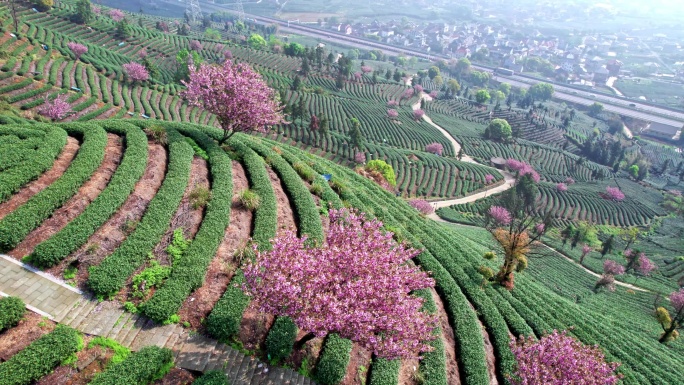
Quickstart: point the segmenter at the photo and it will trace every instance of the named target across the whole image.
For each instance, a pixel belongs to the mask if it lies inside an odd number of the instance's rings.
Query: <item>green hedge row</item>
[[[270,360],[280,361],[289,357],[292,352],[297,335],[298,329],[293,320],[289,317],[278,316],[267,336],[265,345],[266,347],[266,351]]]
[[[238,269],[231,280],[228,287],[211,312],[206,320],[207,330],[210,335],[221,341],[226,341],[239,331],[242,316],[249,303],[249,299],[242,290],[242,286],[244,282],[244,273]]]
[[[292,165],[302,178],[306,179],[312,183],[312,187],[320,186],[320,193],[313,192],[326,202],[331,203],[334,208],[338,209],[343,207],[343,203],[339,197],[330,186],[315,169],[316,161],[312,158],[299,157],[298,154],[294,153],[291,148],[287,147],[282,149],[283,150],[281,155],[286,161]]]
[[[62,325],[58,325],[53,331],[41,337],[16,354],[7,361],[0,364],[0,384],[5,385],[27,385],[49,373],[57,366],[83,347],[83,342],[80,333],[73,329]]]
[[[247,144],[268,161],[280,178],[285,187],[287,193],[295,207],[295,212],[298,222],[299,235],[307,235],[310,239],[317,243],[322,243],[324,238],[322,223],[318,210],[311,194],[296,171],[277,153],[263,144],[258,143],[254,140],[247,140]]]
[[[53,266],[83,245],[94,232],[118,210],[135,188],[135,184],[142,176],[146,167],[148,154],[147,137],[139,128],[124,122],[108,122],[103,125],[106,130],[121,135],[125,135],[126,149],[122,160],[107,186],[86,208],[81,214],[61,230],[50,238],[37,246],[29,258],[31,263],[44,268]]]
[[[131,354],[123,361],[119,363],[110,365],[106,370],[95,377],[90,383],[92,385],[126,385],[137,384],[144,385],[162,377],[173,365],[173,354],[171,350],[154,346],[147,346],[138,351]]]
[[[225,373],[217,370],[213,370],[215,371],[210,371],[206,372],[199,378],[192,383],[192,385],[229,385],[228,379]]]
[[[26,311],[25,304],[20,298],[11,296],[9,297],[0,297],[0,332],[16,325],[23,317]]]
[[[144,313],[157,322],[162,322],[178,311],[189,294],[202,285],[209,265],[214,257],[229,225],[233,193],[232,172],[232,162],[226,153],[213,141],[200,131],[192,129],[182,131],[192,138],[209,155],[209,165],[211,176],[211,197],[207,205],[202,223],[193,241],[184,253],[180,260],[174,263],[169,277],[166,281],[142,307]]]
[[[118,249],[97,266],[91,267],[88,284],[97,296],[111,296],[121,289],[130,275],[146,260],[147,255],[159,241],[167,229],[174,213],[177,209],[188,184],[192,158],[194,153],[192,149],[175,130],[168,129],[167,138],[169,142],[169,159],[166,176],[160,188],[149,204],[143,217],[132,234],[120,245]]]
[[[32,162],[25,162],[18,166],[0,173],[0,202],[3,202],[27,183],[35,179],[53,165],[54,161],[66,144],[67,138],[67,133],[62,128],[56,127],[50,127],[46,125],[34,125],[33,127],[46,131],[43,143],[31,158]],[[1,127],[0,132],[4,131],[5,127]]]
[[[83,142],[76,156],[68,168],[59,179],[31,198],[25,203],[0,221],[0,251],[7,251],[12,249],[27,235],[38,226],[77,192],[81,185],[87,181],[102,162],[107,141],[106,132],[98,126],[85,124],[69,124],[61,126],[72,135],[83,135]]]
[[[15,103],[32,97],[51,90],[53,86],[47,84],[42,87],[37,88],[17,95],[8,98],[7,101],[9,103]]]
[[[370,370],[370,378],[369,385],[397,385],[399,381],[399,371],[401,366],[401,362],[399,359],[389,360],[376,357],[373,360]]]
[[[31,85],[34,81],[31,79],[25,79],[25,80],[2,87],[0,87],[0,94],[4,94],[13,91],[18,90],[27,86]]]
[[[442,332],[442,328],[438,327],[432,331],[436,338],[428,343],[434,349],[430,352],[426,352],[422,353],[422,358],[419,364],[419,371],[424,375],[426,385],[447,385],[446,364],[445,348],[441,338]],[[426,289],[416,290],[415,294],[424,299],[422,311],[432,314],[437,314],[437,308],[435,303],[429,290]]]
[[[336,334],[329,334],[327,338],[317,365],[316,366],[316,377],[319,382],[324,385],[333,385],[339,383],[345,377],[350,359],[350,355],[352,347],[352,343],[350,340],[343,338]]]
[[[31,161],[31,158],[37,155],[35,150],[39,149],[44,142],[45,132],[38,130],[23,130],[28,133],[30,132],[32,136],[23,137],[14,135],[7,131],[0,131],[0,154],[3,154],[0,158],[0,173],[9,169]]]

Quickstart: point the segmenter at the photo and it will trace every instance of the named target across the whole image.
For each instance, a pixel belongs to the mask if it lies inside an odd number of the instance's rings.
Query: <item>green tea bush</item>
[[[350,340],[339,337],[337,334],[329,334],[327,338],[316,368],[316,377],[319,382],[324,385],[333,385],[339,383],[344,377],[347,371],[347,367],[349,363],[352,344]]]
[[[9,297],[0,297],[0,332],[16,325],[23,317],[26,311],[24,302],[20,298],[11,296]]]
[[[298,329],[293,320],[289,317],[284,317],[280,316],[276,320],[270,330],[266,339],[266,351],[270,360],[278,362],[290,356],[297,336]]]
[[[147,384],[157,379],[159,379],[170,370],[173,365],[173,354],[171,350],[154,346],[149,346],[141,349],[140,351],[132,353],[124,360],[116,364],[110,365],[106,370],[95,377],[90,383],[92,385],[118,385]]]

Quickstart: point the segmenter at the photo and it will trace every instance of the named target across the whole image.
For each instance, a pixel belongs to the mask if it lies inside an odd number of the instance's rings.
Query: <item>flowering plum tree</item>
[[[604,354],[598,346],[587,346],[567,335],[567,331],[559,332],[555,330],[551,334],[547,335],[536,341],[531,337],[511,341],[511,348],[517,360],[517,367],[515,373],[508,378],[513,385],[567,385],[571,384],[594,385],[616,385],[623,375],[614,373],[620,365],[619,363],[606,363]]]
[[[362,164],[366,162],[366,157],[364,152],[359,151],[359,152],[356,153],[354,157],[355,162],[359,164]]]
[[[367,74],[373,71],[373,69],[369,66],[363,66],[362,65],[361,70],[364,74]]]
[[[410,88],[405,91],[404,92],[401,97],[403,99],[410,99],[414,94],[414,89]]]
[[[432,99],[436,99],[438,96],[438,91],[434,90],[430,92],[429,95]]]
[[[434,209],[430,203],[424,200],[420,199],[409,200],[409,205],[418,210],[421,214],[426,215],[432,214],[434,211]]]
[[[420,109],[416,109],[418,110],[414,110],[413,113],[414,119],[418,121],[422,119],[425,114],[424,110]]]
[[[536,184],[540,181],[540,176],[534,169],[530,164],[512,158],[508,158],[506,162],[506,166],[511,170],[517,172],[518,178],[529,174]]]
[[[594,291],[597,292],[601,287],[605,287],[611,292],[615,290],[615,276],[625,274],[625,267],[621,265],[615,261],[611,260],[605,260],[603,267],[604,273],[595,284]]]
[[[67,46],[75,56],[76,60],[79,60],[82,54],[86,53],[89,49],[84,45],[74,42],[68,42]]]
[[[429,144],[425,147],[425,151],[431,153],[438,155],[442,155],[443,151],[443,145],[439,143],[435,142]]]
[[[415,95],[416,94],[421,94],[419,93],[423,92],[423,88],[422,86],[418,84],[413,87]]]
[[[194,51],[198,51],[202,50],[202,44],[197,40],[191,40],[189,44],[191,50]]]
[[[557,191],[560,192],[564,192],[568,190],[568,188],[566,184],[564,183],[558,183],[556,186]]]
[[[244,132],[261,129],[284,121],[280,111],[281,110],[274,91],[266,85],[261,76],[245,63],[233,64],[232,60],[227,60],[220,66],[203,64],[198,68],[190,66],[190,80],[182,83],[188,87],[182,94],[192,105],[201,107],[216,115],[224,133],[219,143],[223,144],[236,132]]]
[[[108,14],[115,22],[119,22],[124,19],[125,15],[121,10],[117,9],[111,9]]]
[[[649,276],[652,271],[658,268],[657,267],[649,258],[647,258],[643,253],[639,256],[638,265],[635,270],[640,274],[644,276]]]
[[[582,264],[586,256],[593,251],[593,248],[590,246],[586,244],[585,243],[582,247],[580,259],[579,263]]]
[[[389,100],[387,104],[389,107],[393,107],[399,105],[399,103],[395,100]]]
[[[140,81],[140,82],[145,81],[149,79],[149,73],[145,66],[141,64],[135,62],[131,62],[123,65],[123,69],[126,74],[133,82]]]
[[[620,201],[624,200],[625,196],[623,192],[617,187],[613,187],[610,186],[606,187],[606,193],[605,195],[606,199],[612,199],[612,200],[620,202]]]
[[[491,206],[488,211],[488,215],[498,224],[503,225],[507,225],[511,223],[512,219],[511,213],[505,208],[500,206]]]
[[[568,176],[565,180],[565,184],[567,185],[571,185],[575,183],[575,180],[573,178],[569,177]]]
[[[388,118],[392,119],[396,119],[399,115],[398,111],[395,109],[389,109],[388,108],[387,113]]]
[[[490,184],[495,178],[493,175],[489,174],[485,175],[485,182],[486,184]]]
[[[664,343],[675,340],[679,337],[678,329],[682,329],[684,326],[684,288],[683,288],[670,294],[669,299],[670,299],[670,303],[674,309],[674,313],[671,314],[665,307],[658,307],[656,310],[656,317],[664,331],[659,340],[659,342]]]
[[[344,209],[330,211],[330,226],[324,244],[318,247],[309,246],[306,238],[298,238],[292,231],[273,239],[271,251],[263,252],[256,250],[257,257],[248,261],[245,267],[245,290],[260,311],[291,317],[299,328],[309,333],[308,338],[335,333],[358,343],[380,357],[389,359],[416,357],[418,352],[432,349],[425,343],[435,338],[431,332],[436,325],[436,316],[420,311],[424,300],[409,293],[412,291],[433,286],[434,281],[416,266],[406,262],[420,252],[393,241],[393,233],[383,230],[381,221],[366,218],[363,214]]]
[[[66,102],[67,96],[66,94],[61,94],[51,101],[47,100],[39,110],[38,112],[42,115],[47,117],[54,121],[62,119],[70,110],[70,105]]]

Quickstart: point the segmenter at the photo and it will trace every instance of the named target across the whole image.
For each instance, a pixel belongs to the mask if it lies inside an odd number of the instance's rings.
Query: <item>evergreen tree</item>
[[[123,18],[117,25],[116,32],[116,36],[121,39],[126,39],[131,36],[131,28],[126,18]]]
[[[610,237],[605,241],[602,244],[601,254],[602,258],[607,254],[611,253],[613,249],[614,245],[614,235],[610,235]]]
[[[93,20],[94,16],[91,6],[90,0],[79,0],[76,4],[75,14],[71,17],[73,21],[79,24],[88,24]]]
[[[360,130],[360,123],[358,119],[352,118],[350,121],[352,127],[350,131],[350,142],[353,147],[359,150],[364,150],[364,138]]]
[[[301,87],[301,80],[299,76],[295,76],[294,81],[293,79],[292,88],[290,88],[294,91],[298,91]]]
[[[390,80],[392,77],[392,71],[390,69],[387,69],[386,73],[385,71],[385,78],[386,80]]]

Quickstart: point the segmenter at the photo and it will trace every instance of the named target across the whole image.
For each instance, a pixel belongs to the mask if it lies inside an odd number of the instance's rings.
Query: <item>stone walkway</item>
[[[311,380],[290,369],[271,367],[255,358],[247,356],[227,345],[188,330],[176,324],[158,325],[145,317],[125,312],[119,303],[111,301],[100,302],[61,281],[21,263],[8,256],[0,255],[0,295],[10,295],[19,297],[27,304],[27,308],[60,323],[66,324],[87,334],[111,338],[134,351],[146,346],[154,345],[171,349],[174,353],[176,367],[194,371],[223,370],[233,385],[305,385],[316,384]]]

